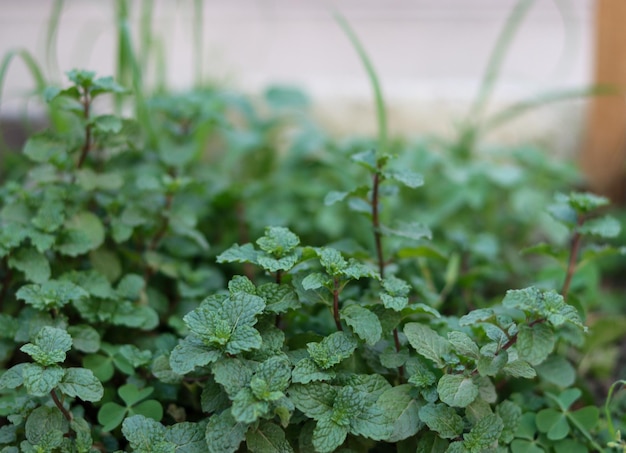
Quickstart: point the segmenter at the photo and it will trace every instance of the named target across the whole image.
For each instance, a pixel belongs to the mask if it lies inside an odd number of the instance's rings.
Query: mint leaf
[[[314,250],[320,259],[320,263],[325,269],[327,273],[332,276],[338,276],[343,275],[344,271],[348,266],[348,263],[343,257],[339,251],[333,248],[324,247]]]
[[[61,237],[61,242],[57,244],[56,248],[62,254],[70,256],[77,256],[96,249],[101,246],[104,241],[105,235],[104,227],[100,219],[92,213],[87,211],[83,211],[76,214],[65,222],[65,235]]]
[[[502,369],[503,372],[513,377],[520,377],[528,379],[534,378],[537,374],[534,368],[527,362],[523,360],[515,360],[506,364]]]
[[[225,411],[211,416],[205,432],[206,445],[209,453],[234,453],[245,438],[245,434],[248,428],[246,424],[236,421],[229,411]]]
[[[217,361],[212,367],[212,371],[216,382],[221,385],[229,396],[233,397],[244,388],[248,386],[252,378],[253,372],[252,367],[248,364],[250,363],[243,360],[235,358],[228,358]]]
[[[384,176],[388,178],[393,179],[397,181],[410,188],[416,188],[421,187],[424,183],[423,176],[410,170],[402,169],[404,170],[390,170],[383,172]]]
[[[249,450],[253,453],[293,453],[293,449],[286,439],[285,434],[281,427],[271,422],[263,422],[254,430],[249,430],[246,434],[246,443]]]
[[[74,348],[82,352],[91,353],[97,352],[100,348],[100,335],[93,327],[86,325],[77,325],[73,326],[68,326],[67,332],[71,335]]]
[[[316,420],[318,420],[325,416],[330,417],[337,392],[335,388],[325,383],[314,383],[306,385],[296,384],[291,386],[288,390],[289,396],[297,408],[307,416]]]
[[[409,342],[418,353],[424,357],[434,362],[440,368],[445,366],[444,356],[450,353],[450,343],[436,332],[426,325],[417,323],[407,323],[404,327],[404,332]]]
[[[31,363],[26,363],[22,369],[23,381],[28,393],[33,396],[39,397],[48,395],[61,381],[66,371],[62,368],[57,366],[50,366],[45,368],[39,364]]]
[[[377,404],[381,409],[393,422],[393,433],[385,440],[389,442],[397,442],[415,435],[423,426],[423,422],[419,419],[419,409],[420,405],[412,394],[412,387],[406,383],[387,390],[378,398]]]
[[[60,440],[55,438],[63,439],[63,434],[67,432],[68,428],[68,423],[60,412],[53,407],[40,406],[33,410],[28,417],[24,426],[26,438],[30,444],[51,447],[49,451],[56,447],[60,446]]]
[[[399,311],[406,307],[408,303],[408,295],[410,291],[409,285],[405,281],[391,275],[383,280],[382,285],[385,292],[381,293],[380,297],[384,307]]]
[[[318,343],[307,343],[307,349],[314,362],[322,369],[327,369],[339,363],[345,359],[351,356],[358,345],[356,339],[352,336],[343,332],[336,332],[328,336]]]
[[[341,317],[346,323],[346,324],[352,328],[353,332],[368,344],[372,346],[378,342],[382,336],[382,327],[378,318],[374,313],[367,309],[358,305],[349,305],[340,310]]]
[[[480,357],[479,349],[475,342],[466,334],[460,331],[452,331],[447,334],[448,340],[456,352],[461,356],[476,359]]]
[[[217,256],[216,261],[219,263],[232,262],[257,264],[257,260],[259,255],[259,252],[255,250],[253,245],[248,243],[241,246],[237,244],[234,245]]]
[[[491,414],[478,421],[472,428],[470,432],[464,435],[464,447],[472,453],[479,453],[483,452],[489,448],[496,446],[504,425],[499,416],[495,414]]]
[[[269,406],[268,402],[258,400],[249,388],[244,388],[238,392],[233,401],[231,412],[236,421],[248,424],[255,422],[269,411]]]
[[[317,421],[317,423],[313,433],[313,439],[312,439],[316,452],[323,453],[329,453],[334,451],[343,443],[347,436],[348,432],[348,427],[338,425],[329,418],[325,417]]]
[[[289,361],[285,358],[277,356],[269,359],[260,364],[250,382],[250,387],[255,397],[260,400],[265,401],[275,401],[285,396],[283,393],[289,385],[291,376],[291,367]]]
[[[456,412],[453,408],[443,404],[432,404],[432,403],[421,407],[419,410],[419,417],[431,430],[436,432],[443,438],[452,439],[458,437],[463,431],[464,425],[463,420]]]
[[[297,363],[292,372],[292,381],[295,383],[299,383],[306,384],[313,381],[328,381],[334,378],[335,374],[333,371],[321,370],[313,360],[309,358],[305,358],[297,362]]]
[[[77,397],[84,401],[89,401],[94,402],[102,399],[104,389],[100,381],[94,375],[91,370],[80,368],[67,368],[62,380],[58,386],[59,390],[70,397]]]
[[[175,347],[170,356],[170,364],[172,371],[180,375],[184,375],[194,370],[196,367],[203,366],[216,361],[222,355],[219,351],[206,347],[202,341],[194,335],[191,335],[186,338],[181,340],[179,344]]]
[[[537,366],[536,369],[537,374],[544,380],[562,388],[568,387],[574,384],[576,377],[576,370],[572,365],[564,356],[555,355],[550,357]]]
[[[321,273],[311,273],[304,278],[301,283],[304,290],[314,290],[326,286],[329,282],[329,278],[325,275]]]
[[[599,218],[588,220],[581,226],[577,230],[582,234],[588,234],[604,238],[613,238],[618,236],[621,230],[621,225],[618,220],[611,216],[606,215]]]
[[[300,308],[301,304],[295,291],[287,285],[281,285],[274,283],[267,283],[257,287],[257,295],[264,299],[266,306],[265,311],[275,313],[282,313]]]
[[[269,254],[275,257],[280,258],[292,253],[295,248],[300,244],[300,239],[286,227],[266,227],[264,236],[258,239],[256,242],[260,249]]]
[[[499,416],[503,423],[503,427],[500,436],[500,441],[504,444],[509,444],[514,438],[514,436],[520,424],[522,415],[522,411],[520,407],[511,401],[505,400],[500,403],[496,408],[496,414]]]
[[[50,264],[44,254],[40,253],[34,249],[28,248],[22,248],[16,253],[10,256],[8,262],[9,267],[23,272],[27,280],[37,283],[42,283],[49,279],[51,274]]]
[[[473,381],[471,377],[466,377],[462,375],[445,374],[440,379],[437,386],[437,391],[442,402],[454,407],[466,407],[475,400],[478,395],[478,388]]]
[[[133,415],[123,420],[122,427],[122,432],[130,444],[134,451],[142,453],[155,452],[174,451],[173,445],[169,448],[164,448],[166,428],[155,420],[139,415]]]
[[[553,350],[556,340],[555,335],[551,327],[542,322],[531,326],[527,325],[522,325],[519,327],[518,338],[516,346],[520,359],[527,361],[532,365],[537,365],[543,362]]]
[[[32,135],[27,141],[23,149],[23,153],[33,161],[40,163],[48,163],[46,162],[58,163],[63,162],[67,157],[67,145],[57,137],[47,131],[45,131],[40,133]]]
[[[393,228],[385,226],[381,226],[381,232],[386,235],[409,239],[416,241],[427,239],[432,239],[432,231],[425,224],[414,222],[409,223],[403,222],[396,222]]]
[[[47,310],[55,308],[60,308],[70,302],[80,301],[88,297],[87,292],[69,281],[50,280],[40,284],[32,284],[21,287],[16,293],[16,297],[23,300],[28,304],[39,310]]]
[[[13,389],[23,384],[24,381],[23,376],[23,371],[27,364],[28,363],[21,363],[13,366],[4,372],[0,377],[0,389],[7,388]]]
[[[64,330],[48,326],[44,326],[39,332],[34,339],[33,343],[29,343],[21,347],[20,350],[30,355],[35,361],[41,365],[46,366],[64,361],[66,357],[66,352],[72,347],[72,340],[69,334]]]

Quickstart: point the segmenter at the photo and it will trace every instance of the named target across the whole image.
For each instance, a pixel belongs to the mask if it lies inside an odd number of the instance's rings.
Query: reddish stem
[[[333,292],[333,314],[336,326],[339,332],[344,330],[341,324],[339,312],[339,280],[335,277],[333,281],[334,285]]]
[[[84,118],[86,122],[85,133],[85,140],[83,146],[81,150],[81,154],[77,166],[80,169],[84,163],[89,152],[92,146],[92,126],[89,122],[91,102],[88,91],[85,89],[82,102],[83,106],[83,112]]]
[[[577,260],[581,244],[582,236],[578,230],[580,226],[582,226],[585,220],[584,216],[579,216],[577,222],[576,228],[572,239],[571,244],[570,252],[567,269],[566,276],[561,293],[565,301],[568,295],[572,279],[576,269]]]
[[[73,418],[72,414],[64,407],[62,403],[58,398],[54,389],[52,390],[51,390],[50,394],[55,404],[59,409],[68,422],[70,422]]]

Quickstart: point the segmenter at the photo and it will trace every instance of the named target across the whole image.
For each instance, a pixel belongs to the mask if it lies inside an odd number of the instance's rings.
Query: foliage
[[[603,211],[607,200],[588,193],[557,194],[552,205],[545,194],[566,186],[569,172],[526,149],[502,162],[447,160],[424,143],[388,143],[383,152],[367,141],[333,143],[301,113],[307,98],[292,89],[273,88],[267,92],[268,119],[243,97],[215,90],[149,100],[151,123],[161,132],[155,144],[140,123],[113,115],[95,113],[94,104],[102,95],[126,93],[114,80],[85,71],[71,71],[71,87],[46,89],[46,98],[66,125],[32,135],[23,149],[22,177],[3,184],[0,211],[1,302],[0,359],[4,370],[0,378],[0,451],[116,451],[254,452],[409,451],[592,451],[623,446],[619,433],[624,427],[623,393],[613,386],[603,414],[577,375],[575,356],[585,343],[589,314],[597,308],[598,280],[592,286],[586,272],[598,273],[597,260],[622,251],[607,243],[620,232],[620,223]],[[522,256],[512,253],[530,245]],[[436,168],[441,178],[428,178]]]

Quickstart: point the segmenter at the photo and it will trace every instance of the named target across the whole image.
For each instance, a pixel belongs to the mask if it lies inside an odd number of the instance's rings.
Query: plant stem
[[[333,288],[333,315],[335,322],[338,331],[343,331],[343,328],[341,324],[339,312],[339,281],[336,276],[333,280],[334,287]]]
[[[64,407],[62,403],[58,398],[54,389],[50,390],[50,394],[55,404],[59,409],[68,422],[70,422],[73,418],[72,414]]]
[[[572,279],[576,269],[577,258],[579,253],[582,237],[582,236],[578,230],[579,227],[582,226],[585,220],[583,216],[579,216],[574,234],[571,243],[570,254],[567,267],[566,276],[561,293],[564,299],[567,300],[567,295],[568,295]]]
[[[169,219],[168,215],[171,208],[172,203],[173,199],[173,195],[168,193],[166,197],[164,210],[162,216],[162,221],[159,229],[152,239],[148,247],[149,250],[151,251],[155,250],[164,236],[167,231],[169,224]]]
[[[5,299],[8,293],[8,291],[11,281],[13,273],[11,268],[8,266],[8,262],[6,256],[3,262],[5,263],[5,267],[6,271],[1,283],[2,287],[0,290],[0,312],[1,310]]]
[[[238,242],[242,245],[250,242],[250,237],[246,221],[246,210],[243,201],[239,200],[235,206],[236,215],[238,231]],[[250,281],[254,282],[254,266],[250,263],[244,263],[243,266],[244,274]]]
[[[81,168],[84,163],[89,152],[92,146],[92,126],[89,122],[91,103],[91,99],[87,90],[88,89],[84,89],[82,102],[83,106],[83,115],[86,122],[85,131],[85,140],[83,146],[81,150],[81,154],[76,168]]]

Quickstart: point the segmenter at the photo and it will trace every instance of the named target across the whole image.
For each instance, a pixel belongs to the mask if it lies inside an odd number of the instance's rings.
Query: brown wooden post
[[[587,176],[591,189],[597,192],[610,197],[615,201],[626,202],[626,24],[626,0],[596,0],[595,35],[595,66],[594,77],[596,83],[610,85],[620,90],[620,95],[595,97],[590,101],[586,141],[582,151],[581,162],[583,170]]]

